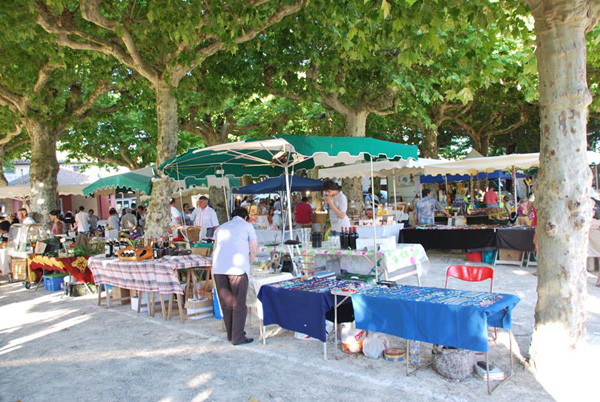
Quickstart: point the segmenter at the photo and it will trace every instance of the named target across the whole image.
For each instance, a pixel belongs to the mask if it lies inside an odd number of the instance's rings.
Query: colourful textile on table
[[[352,296],[352,300],[357,328],[389,334],[408,339],[483,352],[488,350],[487,326],[511,329],[511,310],[519,303],[520,299],[512,295],[495,293],[407,286],[399,286],[393,287],[377,286],[360,291]]]
[[[191,268],[209,266],[213,264],[211,258],[197,255],[188,255],[184,256],[166,256],[157,260],[123,261],[114,257],[108,258],[101,256],[91,257],[88,263],[94,275],[97,284],[104,284],[116,286],[122,288],[150,292],[158,292],[162,294],[174,293],[183,294],[182,289],[178,279],[177,270]]]
[[[70,274],[79,282],[94,282],[94,277],[91,270],[88,267],[88,257],[51,257],[39,255],[29,255],[29,269],[35,276],[34,281],[41,279],[44,271],[56,271]]]
[[[420,277],[426,272],[430,264],[426,253],[423,247],[419,244],[398,244],[394,250],[380,251],[377,252],[377,266],[380,272],[384,272],[391,273],[406,267],[417,266],[417,271]],[[301,254],[305,255],[323,257],[314,259],[317,266],[326,264],[326,259],[334,257],[344,257],[340,259],[340,267],[348,272],[362,274],[375,274],[375,268],[373,262],[374,251],[354,250],[345,250],[326,248],[320,248],[316,249],[303,249]],[[350,258],[362,256],[364,258]]]
[[[346,282],[333,279],[314,278],[309,280],[295,279],[262,286],[257,297],[263,305],[264,325],[276,324],[286,329],[303,333],[326,342],[326,330],[325,325],[326,313],[334,307],[334,297],[330,292],[334,288],[342,285]]]

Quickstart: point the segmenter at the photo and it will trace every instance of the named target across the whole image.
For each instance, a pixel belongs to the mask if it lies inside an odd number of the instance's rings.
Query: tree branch
[[[266,22],[240,35],[234,39],[235,44],[240,44],[252,40],[260,33],[266,29],[279,22],[287,16],[299,12],[306,2],[306,0],[295,0],[293,4],[285,6],[280,9],[268,18]],[[190,71],[197,67],[203,60],[221,50],[225,43],[220,39],[216,39],[215,41],[197,50],[195,58],[191,64],[187,66],[180,64],[175,65],[171,70],[172,78],[173,82],[178,82]],[[258,6],[267,2],[269,0],[255,0],[249,4],[253,6]]]
[[[527,123],[528,119],[527,115],[525,110],[521,110],[520,115],[520,121],[511,125],[505,129],[494,131],[487,135],[490,137],[507,134],[522,126]]]
[[[127,41],[115,35],[115,41],[109,41],[95,36],[75,28],[71,27],[62,26],[47,8],[43,1],[38,1],[36,5],[36,9],[38,13],[37,21],[40,26],[49,33],[54,35],[58,44],[64,46],[77,50],[87,50],[99,52],[115,58],[124,64],[136,70],[143,76],[152,82],[158,81],[158,73],[156,69],[140,59],[136,59],[133,55],[140,56],[136,49],[130,49],[134,50],[134,54],[130,54]],[[102,16],[98,9],[98,15],[94,15],[94,8],[98,5],[82,0],[81,5],[82,14],[90,18],[89,21],[97,25],[114,33],[114,29],[110,29],[113,25],[109,20]],[[125,44],[125,49],[117,44],[117,40]],[[95,3],[99,3],[102,0],[90,0]],[[75,38],[79,40],[71,39]]]
[[[28,137],[24,139],[7,145],[4,147],[5,151],[11,150],[31,142],[29,138],[30,137]]]
[[[18,124],[15,124],[15,129],[12,131],[6,134],[5,138],[0,139],[0,146],[2,146],[8,143],[14,138],[21,134],[22,130],[22,126]]]
[[[0,86],[0,103],[10,108],[15,109],[22,114],[26,114],[26,108],[25,99],[18,95],[13,93],[8,89],[1,85]]]
[[[92,106],[96,103],[99,98],[107,92],[114,87],[103,80],[100,80],[97,85],[95,89],[86,100],[79,105],[73,112],[72,114],[77,120],[81,120],[85,115],[85,114],[91,110]]]
[[[33,88],[33,93],[38,94],[43,88],[51,76],[54,71],[62,67],[62,63],[57,65],[58,64],[53,64],[51,60],[50,60],[41,67],[38,73],[38,78]]]

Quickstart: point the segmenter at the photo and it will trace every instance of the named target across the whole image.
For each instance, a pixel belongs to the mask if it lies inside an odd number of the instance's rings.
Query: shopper
[[[308,197],[302,197],[301,202],[297,204],[294,210],[294,215],[296,224],[303,227],[307,227],[311,226],[312,222],[312,214],[313,212],[311,207],[308,202]]]
[[[347,198],[343,193],[337,183],[330,180],[326,180],[323,185],[323,191],[325,191],[326,196],[325,198],[328,205],[331,228],[331,236],[338,236],[341,232],[342,228],[350,227],[350,221],[346,213],[348,204]]]
[[[107,229],[110,228],[118,230],[120,229],[119,220],[118,214],[116,209],[114,208],[110,208],[109,213],[109,217],[107,221]]]
[[[123,215],[121,219],[120,225],[122,229],[123,230],[134,231],[136,228],[138,224],[137,218],[136,217],[129,208],[125,208],[123,211]]]
[[[171,220],[169,226],[179,226],[183,224],[182,213],[176,208],[174,199],[171,199],[170,204],[170,214]]]
[[[212,271],[214,276],[218,296],[221,306],[228,339],[234,345],[241,345],[251,343],[254,338],[246,338],[244,330],[247,311],[246,300],[248,288],[248,278],[250,266],[257,254],[257,243],[255,230],[252,225],[248,223],[249,215],[245,208],[236,208],[232,214],[232,219],[219,227],[215,234],[215,240]]]
[[[98,222],[99,218],[96,214],[95,216],[95,212],[93,209],[89,209],[88,214],[89,218],[90,230],[91,231],[95,232],[96,231],[98,227]]]
[[[438,201],[431,197],[430,194],[431,190],[427,189],[422,189],[422,197],[415,205],[415,213],[418,225],[435,225],[435,211],[437,210],[442,212],[449,218],[452,216],[447,212]]]
[[[219,225],[218,217],[214,209],[208,205],[208,198],[205,196],[201,196],[197,202],[197,209],[195,210],[195,214],[194,225],[202,228],[202,232],[205,237],[212,238],[215,232]]]
[[[494,190],[491,184],[488,188],[487,192],[485,193],[483,197],[483,201],[486,205],[487,208],[494,208],[498,207],[498,203],[499,199],[498,195]]]
[[[85,212],[85,208],[82,206],[78,207],[78,212],[75,216],[75,221],[76,229],[78,234],[84,234],[89,232],[90,225],[89,222],[89,214]]]
[[[54,210],[49,213],[49,219],[52,223],[52,225],[51,232],[53,236],[65,234],[66,232],[66,224],[60,220],[60,214],[61,214],[60,210]]]

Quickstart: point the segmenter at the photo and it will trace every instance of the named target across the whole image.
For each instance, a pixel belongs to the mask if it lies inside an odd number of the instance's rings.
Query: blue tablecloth
[[[276,324],[286,329],[303,333],[326,342],[326,313],[334,307],[334,296],[329,292],[333,288],[342,286],[348,281],[340,281],[333,279],[324,279],[315,278],[307,280],[295,279],[262,286],[257,297],[262,302],[264,315],[263,320],[264,325]]]
[[[517,296],[505,294],[407,286],[398,287],[378,287],[360,292],[352,296],[352,301],[357,328],[385,333],[408,339],[483,352],[488,350],[487,326],[511,329],[511,312],[520,300]]]

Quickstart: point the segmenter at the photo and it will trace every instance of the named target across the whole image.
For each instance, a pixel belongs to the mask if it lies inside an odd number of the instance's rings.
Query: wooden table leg
[[[137,307],[137,311],[138,315],[141,311],[141,308],[143,296],[143,292],[136,290],[136,294],[138,301]]]
[[[178,294],[176,295],[178,306],[178,307],[180,318],[181,323],[183,324],[185,320],[185,314],[183,310],[182,299],[183,294]]]
[[[101,306],[101,302],[102,286],[103,286],[102,284],[98,284],[96,289],[98,293],[98,306]]]
[[[155,292],[150,292],[151,294],[151,303],[149,307],[150,315],[152,317],[154,317],[155,313]]]
[[[173,293],[169,294],[168,306],[167,319],[168,320],[172,319],[171,318],[172,311]]]
[[[161,305],[161,309],[162,319],[165,320],[166,320],[166,309],[164,299],[164,295],[159,293],[160,301]]]
[[[107,304],[107,308],[110,308],[110,302],[111,296],[110,291],[107,284],[106,286],[105,284],[106,288],[106,296]]]

